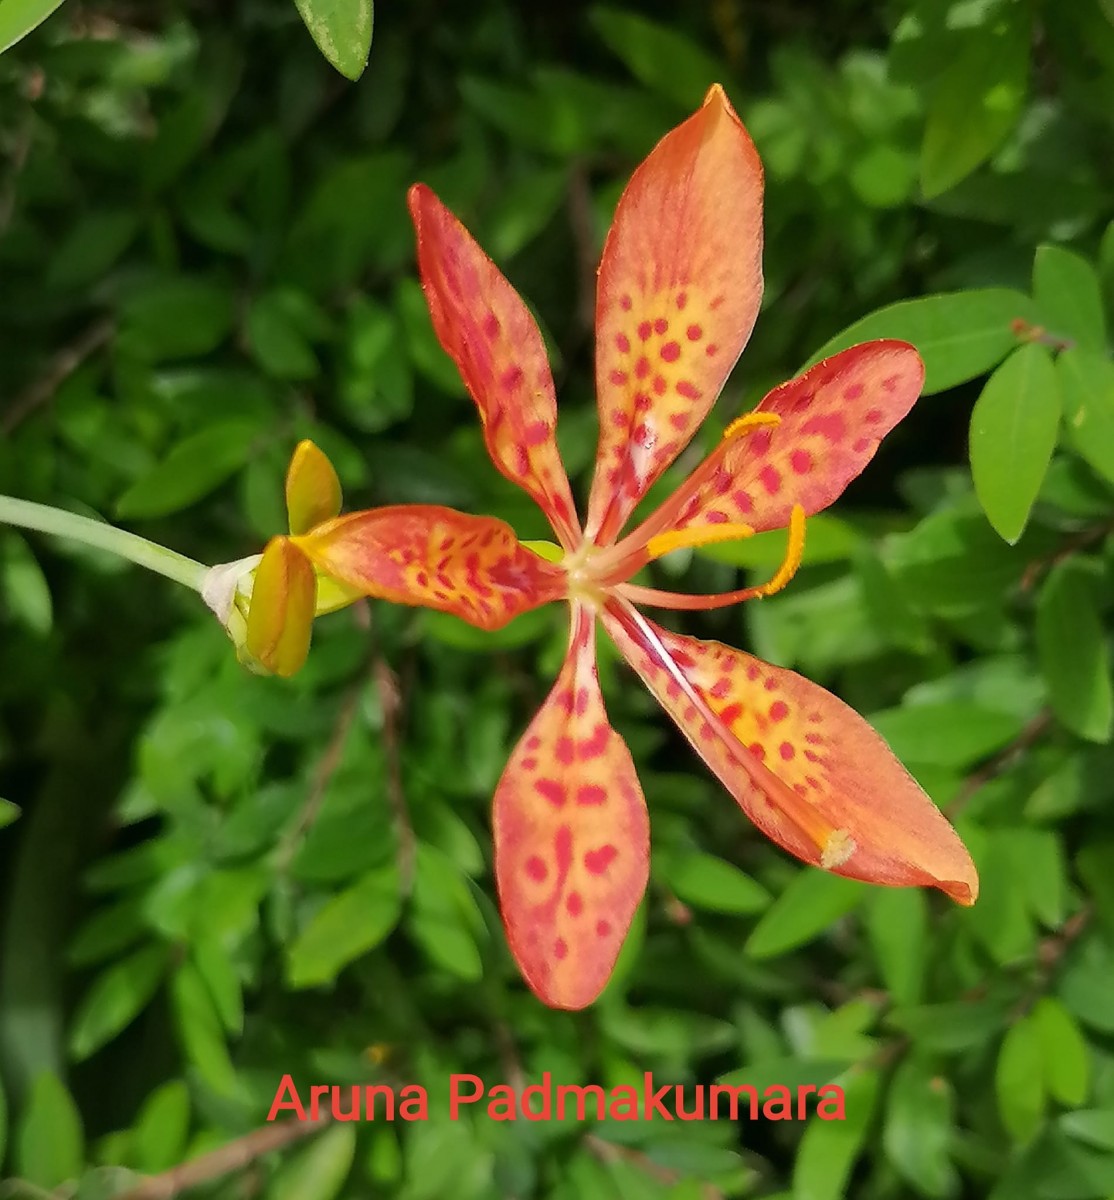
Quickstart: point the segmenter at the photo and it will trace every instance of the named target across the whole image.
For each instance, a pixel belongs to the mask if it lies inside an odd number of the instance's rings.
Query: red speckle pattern
[[[607,722],[596,671],[592,615],[576,606],[569,653],[556,684],[512,756],[496,790],[493,815],[498,889],[511,948],[530,986],[547,1004],[577,1009],[593,1000],[607,979],[645,887],[648,872],[649,832],[645,803],[626,744]]]
[[[496,630],[521,613],[565,595],[567,584],[561,568],[540,558],[520,545],[511,527],[496,518],[475,516],[433,505],[401,505],[355,512],[327,522],[297,541],[308,557],[328,575],[368,596],[451,613],[480,628]]]
[[[554,434],[557,412],[554,386],[544,344],[533,317],[517,293],[458,220],[427,187],[418,184],[410,190],[409,204],[417,235],[418,264],[435,331],[446,352],[453,358],[479,410],[489,453],[500,472],[527,491],[543,509],[567,546],[576,542],[577,525],[571,493]]]
[[[621,199],[600,266],[597,297],[597,386],[602,432],[590,503],[587,534],[602,545],[611,541],[646,490],[682,450],[716,398],[753,325],[761,298],[761,221],[762,169],[752,142],[720,90],[715,88],[700,111],[665,137],[635,173]],[[638,374],[638,357],[643,355],[666,386],[652,388],[653,404],[641,425],[619,425],[612,415],[618,410],[633,416],[640,394],[651,395]],[[626,384],[616,384],[617,372],[629,375]]]
[[[835,696],[793,672],[773,666],[717,642],[706,642],[674,634],[647,620],[622,615],[631,611],[620,602],[611,602],[603,615],[604,625],[629,662],[754,823],[775,842],[805,861],[818,866],[825,839],[838,829],[854,839],[855,850],[834,869],[839,874],[885,884],[938,886],[962,902],[970,903],[977,891],[977,879],[969,855],[950,825],[867,722]],[[700,703],[695,707],[679,688],[672,695],[665,681],[671,677],[663,657],[671,659]],[[701,735],[709,723],[715,736],[710,740]]]
[[[647,522],[645,527],[655,533],[667,528],[687,528],[727,520],[744,522],[759,531],[786,527],[793,505],[799,502],[810,515],[828,506],[872,458],[880,441],[910,409],[923,385],[923,364],[913,347],[898,341],[877,341],[852,348],[819,363],[799,377],[767,394],[757,411],[775,413],[782,420],[776,428],[758,427],[723,441]]]

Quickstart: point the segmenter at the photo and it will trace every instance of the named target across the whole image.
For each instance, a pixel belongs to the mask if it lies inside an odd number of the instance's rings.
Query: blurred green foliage
[[[1110,660],[1114,455],[1114,378],[1108,321],[1114,286],[1114,15],[1108,0],[917,0],[602,6],[417,1],[382,8],[368,71],[350,86],[317,53],[288,2],[74,2],[0,60],[0,491],[104,514],[209,563],[251,554],[282,525],[281,474],[296,439],[314,437],[337,463],[351,506],[424,500],[505,516],[525,539],[546,536],[535,509],[490,467],[470,402],[434,339],[415,274],[403,192],[418,177],[440,190],[535,307],[554,351],[566,462],[583,487],[594,451],[590,323],[595,263],[615,200],[634,164],[721,79],[753,132],[767,169],[766,304],[755,335],[702,438],[708,446],[725,423],[818,354],[872,336],[909,337],[927,359],[928,393],[833,513],[811,522],[805,566],[786,593],[734,610],[683,619],[686,630],[748,646],[831,687],[869,716],[967,839],[982,873],[982,899],[968,912],[916,891],[881,891],[798,866],[753,831],[612,654],[600,663],[611,714],[632,748],[652,811],[652,886],[605,997],[583,1015],[546,1011],[522,986],[503,941],[491,876],[488,804],[502,765],[563,654],[559,613],[541,610],[487,636],[444,616],[374,604],[321,621],[308,668],[289,684],[246,674],[196,599],[86,549],[0,530],[0,795],[0,861],[0,1164],[13,1196],[113,1197],[197,1155],[214,1167],[199,1194],[272,1200],[705,1197],[1099,1200],[1114,1194],[1114,720]],[[617,1085],[647,1070],[660,1082],[844,1083],[846,1122],[535,1123],[445,1119],[448,1075]],[[426,1084],[428,1123],[344,1125],[266,1153],[258,1133],[283,1073],[303,1082]],[[722,591],[781,558],[769,537],[661,563],[695,590]]]

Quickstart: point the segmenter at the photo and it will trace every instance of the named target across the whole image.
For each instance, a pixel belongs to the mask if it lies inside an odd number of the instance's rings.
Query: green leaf
[[[1067,349],[1058,356],[1057,367],[1064,407],[1065,425],[1073,446],[1084,459],[1108,481],[1114,482],[1114,363],[1104,354],[1081,347]]]
[[[122,519],[160,517],[187,507],[215,490],[246,464],[253,452],[253,443],[259,431],[254,421],[228,420],[209,425],[176,444],[164,460],[130,486],[116,503],[116,515]]]
[[[805,866],[761,918],[745,944],[744,952],[753,958],[773,957],[811,941],[829,928],[831,924],[854,909],[866,897],[867,889],[862,883]]]
[[[854,556],[854,570],[860,581],[865,609],[873,628],[886,643],[903,650],[926,653],[932,645],[928,624],[922,614],[916,612],[904,590],[898,584],[891,569],[883,560],[874,545],[863,543]]]
[[[215,937],[202,937],[195,941],[192,951],[195,966],[208,988],[223,1025],[228,1032],[237,1035],[242,1033],[244,1016],[241,982],[232,959]]]
[[[193,65],[197,79],[204,79],[204,85],[182,89],[176,103],[158,118],[153,138],[142,145],[136,174],[147,194],[157,193],[180,181],[189,166],[194,163],[213,139],[226,117],[233,98],[237,95],[244,65],[244,54],[236,37],[222,36],[216,30],[201,42],[197,60]],[[180,335],[190,337],[192,331],[184,329]]]
[[[1028,4],[1011,4],[999,20],[966,32],[958,54],[937,77],[928,110],[921,150],[921,180],[923,193],[929,199],[949,190],[978,167],[995,151],[1018,121],[1027,91],[1029,62],[1030,16]]]
[[[905,762],[959,768],[971,766],[1009,743],[1021,730],[1023,721],[1019,716],[984,707],[969,701],[958,700],[949,703],[909,705],[870,715],[870,722],[887,741],[897,756]]]
[[[1044,479],[1056,445],[1061,407],[1056,373],[1049,350],[1035,342],[1016,349],[990,376],[973,409],[970,428],[970,459],[976,494],[992,526],[1010,545],[1017,542],[1025,526]]]
[[[0,53],[6,50],[33,30],[61,5],[64,0],[0,0]]]
[[[1057,979],[1056,992],[1071,1013],[1089,1026],[1104,1033],[1114,1033],[1114,1007],[1110,1003],[1110,982],[1114,975],[1114,950],[1100,937],[1092,937],[1085,940],[1067,962]]]
[[[15,1174],[40,1188],[52,1189],[69,1180],[76,1180],[82,1173],[84,1154],[84,1138],[80,1113],[68,1089],[52,1072],[43,1072],[35,1081],[15,1138],[14,1153]]]
[[[1054,1128],[1035,1146],[1039,1152],[1035,1157],[1032,1169],[1026,1172],[1026,1187],[1022,1194],[1026,1198],[1035,1195],[1042,1200],[1104,1200],[1114,1194],[1114,1155],[1098,1152],[1070,1141],[1059,1129]]]
[[[456,365],[444,350],[434,332],[425,297],[420,285],[413,279],[402,279],[395,289],[396,310],[414,367],[448,395],[457,396],[464,394],[464,387]]]
[[[1000,1117],[1007,1131],[1015,1142],[1023,1143],[1029,1141],[1040,1127],[1045,1109],[1044,1064],[1040,1031],[1033,1017],[1027,1016],[1016,1021],[1006,1032],[999,1051],[995,1075],[995,1086]]]
[[[43,637],[50,632],[53,624],[53,606],[49,584],[34,554],[24,539],[17,534],[9,533],[0,540],[0,611],[5,612],[35,634]]]
[[[821,513],[809,518],[802,565],[813,565],[846,560],[852,556],[864,540],[861,532],[848,522],[828,513]],[[736,566],[769,569],[776,569],[784,559],[786,550],[786,534],[784,530],[771,530],[734,542],[714,543],[699,547],[696,552],[710,559]]]
[[[1037,320],[1051,335],[1088,349],[1102,352],[1106,351],[1106,329],[1101,286],[1097,273],[1090,263],[1079,255],[1055,245],[1042,245],[1036,252],[1033,271],[1033,294]]]
[[[1114,698],[1109,650],[1101,618],[1098,613],[1095,583],[1089,572],[1077,563],[1068,561],[1054,567],[1042,585],[1037,603],[1036,622],[1036,650],[1042,673],[1047,684],[1052,708],[1060,721],[1079,736],[1092,741],[1108,742],[1114,730]]]
[[[989,525],[972,492],[953,503],[940,504],[910,532],[892,536],[883,545],[884,561],[914,612],[953,617],[991,606],[996,614],[1001,610],[1001,597],[1018,583],[1030,558],[1005,544]],[[1022,538],[1022,547],[1033,540],[1032,557],[1039,557],[1044,547],[1038,549],[1034,537],[1037,531],[1031,527]]]
[[[894,1074],[888,1092],[882,1142],[886,1157],[903,1179],[920,1195],[935,1198],[953,1195],[958,1189],[958,1177],[951,1160],[949,1150],[954,1131],[954,1096],[947,1078],[935,1074],[923,1060],[911,1056],[900,1063]]]
[[[669,885],[680,900],[695,907],[714,912],[744,914],[759,912],[770,904],[770,895],[768,891],[734,865],[713,855],[702,853],[689,853],[666,866],[665,876]]]
[[[332,1127],[319,1136],[305,1149],[301,1151],[279,1173],[268,1194],[275,1200],[333,1200],[340,1192],[351,1170],[356,1150],[356,1126],[345,1124]]]
[[[347,315],[347,331],[346,344],[348,368],[341,379],[338,399],[348,420],[361,432],[377,433],[409,417],[413,407],[413,375],[406,355],[398,353],[400,334],[399,323],[393,315],[383,308],[361,300],[353,303]]]
[[[354,81],[360,78],[367,65],[373,33],[374,0],[296,0],[297,7],[316,44],[330,64],[341,74]]]
[[[69,1046],[71,1056],[78,1061],[87,1058],[130,1024],[147,1006],[160,984],[167,962],[165,947],[156,944],[139,950],[106,969],[97,977],[83,997],[71,1024]]]
[[[131,291],[121,305],[122,324],[118,341],[120,346],[147,360],[158,361],[204,356],[217,348],[232,332],[235,310],[231,289],[209,280],[181,275],[153,281]]]
[[[52,258],[45,282],[48,288],[59,290],[73,290],[88,286],[107,274],[135,237],[139,228],[138,212],[127,208],[106,208],[85,214],[65,233]]]
[[[424,635],[437,643],[471,653],[494,654],[517,649],[537,642],[552,632],[554,627],[552,614],[543,608],[528,611],[517,616],[500,629],[493,631],[482,630],[451,614],[429,610],[421,614],[421,628]]]
[[[886,988],[897,1004],[914,1004],[921,998],[925,968],[928,919],[927,901],[923,891],[915,888],[883,888],[873,892],[868,901],[867,933]]]
[[[1114,1150],[1114,1108],[1075,1111],[1063,1114],[1057,1123],[1070,1137],[1101,1149]]]
[[[1000,1032],[1008,1017],[1003,1005],[995,1001],[956,1001],[933,1004],[926,1004],[897,1009],[891,1012],[888,1019],[895,1027],[907,1033],[922,1049],[946,1053],[962,1053],[980,1047]]]
[[[895,338],[912,343],[924,359],[926,370],[924,396],[941,392],[984,374],[1002,360],[1019,342],[1012,323],[1016,320],[1028,320],[1032,313],[1032,301],[1022,293],[1006,289],[990,288],[938,294],[899,302],[865,316],[834,337],[815,353],[808,365],[848,347],[877,338]]]
[[[839,1079],[847,1070],[850,1063],[845,1059],[824,1059],[809,1057],[787,1057],[772,1059],[762,1059],[722,1075],[716,1081],[728,1086],[737,1087],[747,1084],[755,1088],[760,1094],[772,1085],[782,1085],[794,1089],[807,1085],[819,1087]]]
[[[737,1030],[732,1023],[697,1012],[640,1005],[636,1007],[615,1003],[600,1007],[600,1026],[618,1045],[636,1055],[678,1056],[690,1053],[707,1054],[726,1050],[737,1043]]]
[[[21,809],[14,803],[0,797],[0,829],[11,824],[18,819],[21,814]]]
[[[381,943],[395,926],[400,912],[400,899],[397,871],[393,866],[385,870],[370,872],[354,885],[329,899],[307,923],[287,951],[286,976],[291,987],[298,988],[317,986],[331,981],[344,966]]]
[[[1043,1055],[1045,1083],[1049,1094],[1060,1103],[1069,1107],[1080,1107],[1087,1098],[1090,1078],[1090,1063],[1088,1046],[1075,1020],[1059,999],[1045,995],[1034,1006],[1032,1017],[1036,1025]]]
[[[300,381],[314,378],[320,372],[320,365],[308,340],[290,310],[282,292],[270,291],[256,299],[248,313],[246,323],[246,336],[253,355],[267,374],[279,380]]]
[[[1003,847],[1014,877],[1018,881],[1030,912],[1049,929],[1058,930],[1065,920],[1068,888],[1067,866],[1064,860],[1061,838],[1056,831],[1028,827],[997,829],[994,839]]]
[[[406,924],[410,934],[438,966],[469,982],[476,982],[483,976],[483,964],[477,939],[486,934],[483,917],[469,883],[462,875],[457,864],[441,850],[423,842],[417,848],[413,909]]]
[[[1097,259],[1099,274],[1102,288],[1107,304],[1114,305],[1114,219],[1107,224],[1100,242]]]
[[[849,1076],[844,1088],[846,1120],[822,1120],[814,1117],[806,1125],[793,1166],[793,1200],[838,1200],[847,1195],[847,1185],[855,1162],[863,1149],[879,1092],[879,1077],[875,1070]]]
[[[600,7],[590,11],[590,20],[604,42],[617,55],[640,82],[687,110],[699,106],[709,87],[727,74],[726,68],[696,44],[667,25],[658,23],[636,13]]]
[[[1114,931],[1114,874],[1110,870],[1110,865],[1114,860],[1114,838],[1092,836],[1075,856],[1076,871],[1091,898],[1099,918],[1104,921],[1108,930]],[[1073,759],[1071,764],[1078,765],[1080,760]]]
[[[567,194],[568,186],[567,171],[564,165],[548,170],[534,164],[529,171],[510,184],[499,198],[494,212],[488,217],[482,243],[493,259],[502,262],[516,255],[544,229]]]
[[[1021,874],[1015,847],[1009,844],[1008,837],[1015,831],[1002,828],[974,847],[981,883],[980,902],[955,914],[955,919],[980,941],[991,958],[1000,965],[1014,965],[1036,953],[1038,934],[1031,912],[1028,880]]]
[[[136,1164],[140,1171],[153,1174],[167,1170],[183,1159],[189,1130],[190,1112],[190,1099],[188,1087],[181,1080],[173,1080],[162,1085],[149,1096],[139,1113],[132,1131]]]
[[[179,1039],[188,1062],[194,1066],[206,1084],[221,1096],[236,1097],[241,1089],[241,1082],[231,1061],[219,1017],[204,981],[192,963],[186,961],[176,970],[171,983],[171,999]]]

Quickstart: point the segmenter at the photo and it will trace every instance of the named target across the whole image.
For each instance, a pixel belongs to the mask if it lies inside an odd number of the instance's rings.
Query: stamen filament
[[[721,523],[723,524],[700,525],[666,532],[650,538],[645,545],[651,561],[677,549],[745,539],[753,536],[755,532],[752,527],[743,523]]]
[[[800,567],[804,551],[806,515],[803,506],[798,503],[792,507],[788,531],[789,536],[786,555],[782,563],[771,579],[761,587],[761,595],[770,595],[785,587]]]
[[[617,592],[631,602],[675,610],[707,610],[724,607],[773,594],[786,586],[799,568],[803,557],[806,515],[802,505],[796,504],[791,513],[789,527],[789,539],[785,558],[773,576],[765,583],[726,593],[699,595],[676,593],[625,583],[616,587]]]

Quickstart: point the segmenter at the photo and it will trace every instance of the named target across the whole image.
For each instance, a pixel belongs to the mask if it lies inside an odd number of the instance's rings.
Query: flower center
[[[587,539],[569,553],[563,561],[568,580],[568,592],[570,599],[594,602],[600,602],[609,588],[602,582],[596,560],[602,557],[601,548]]]

